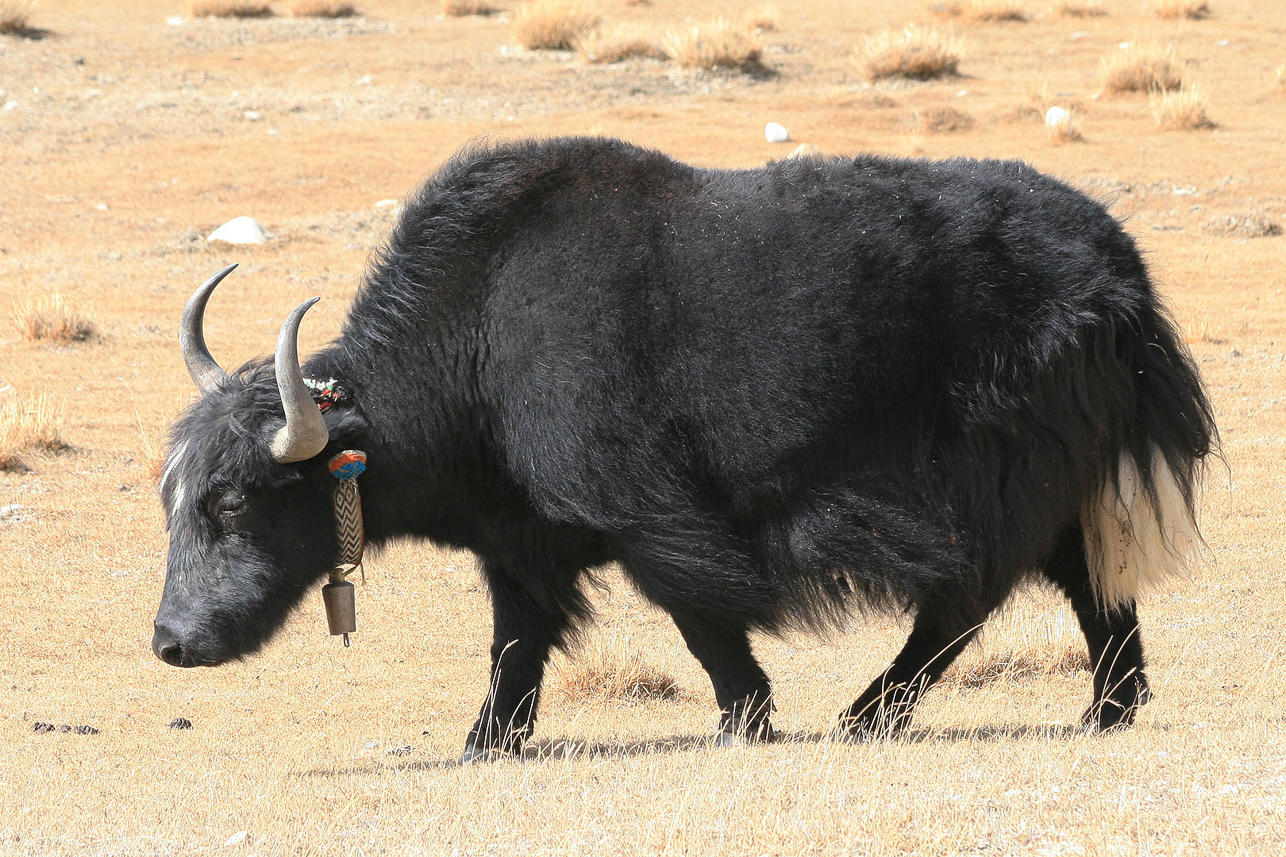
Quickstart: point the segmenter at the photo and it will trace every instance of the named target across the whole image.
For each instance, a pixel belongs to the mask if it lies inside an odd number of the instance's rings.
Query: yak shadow
[[[457,758],[407,761],[373,759],[369,762],[338,768],[315,768],[304,772],[299,776],[332,778],[374,774],[386,769],[401,771],[444,771],[477,765],[513,763],[535,763],[577,759],[600,760],[622,759],[655,754],[681,754],[715,747],[715,736],[685,734],[614,743],[555,738],[533,741],[516,756],[498,758],[490,762],[461,763]],[[871,744],[896,743],[911,744],[1013,741],[1032,739],[1067,741],[1086,733],[1077,724],[1003,724],[964,728],[914,728],[892,735],[881,735],[860,739],[850,739],[833,730],[805,730],[779,733],[773,744],[833,744],[838,748]]]

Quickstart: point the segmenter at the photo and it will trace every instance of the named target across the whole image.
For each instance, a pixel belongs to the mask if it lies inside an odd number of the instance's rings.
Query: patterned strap
[[[364,551],[364,526],[357,477],[366,469],[366,455],[358,450],[345,450],[332,457],[328,462],[328,469],[338,481],[334,495],[334,504],[337,532],[340,545],[339,568],[335,570],[341,577],[350,574],[355,570],[360,570]]]

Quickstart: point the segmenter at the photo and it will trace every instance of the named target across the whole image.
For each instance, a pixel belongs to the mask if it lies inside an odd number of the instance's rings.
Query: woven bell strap
[[[338,481],[334,494],[334,506],[338,540],[340,546],[338,571],[344,576],[360,568],[364,550],[364,527],[357,478],[366,468],[366,453],[356,450],[346,450],[335,455],[327,463],[329,471]]]

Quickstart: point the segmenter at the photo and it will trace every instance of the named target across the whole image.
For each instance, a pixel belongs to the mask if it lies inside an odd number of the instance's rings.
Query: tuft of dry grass
[[[1149,99],[1151,112],[1159,127],[1166,130],[1190,130],[1214,128],[1215,124],[1207,115],[1208,100],[1197,87],[1183,87],[1172,91],[1154,92]]]
[[[1205,0],[1153,0],[1152,11],[1158,17],[1165,20],[1188,19],[1194,20],[1207,17],[1210,12],[1208,4]]]
[[[192,7],[192,17],[218,17],[245,18],[268,17],[272,14],[269,4],[263,0],[193,0]]]
[[[80,310],[67,303],[59,293],[34,301],[20,299],[10,318],[24,338],[33,341],[47,340],[57,343],[65,343],[85,341],[97,335],[97,328],[90,318]]]
[[[661,46],[659,40],[634,27],[615,25],[616,26],[595,28],[576,40],[576,49],[585,61],[591,63],[615,63],[636,57],[660,59],[666,59],[667,55]]]
[[[631,702],[672,699],[680,696],[681,692],[676,680],[665,671],[648,663],[636,648],[616,640],[598,642],[577,653],[573,659],[561,664],[550,681],[550,691],[560,698],[574,702],[584,702],[608,700]]]
[[[695,23],[685,28],[667,31],[660,43],[667,56],[681,66],[711,71],[721,69],[752,71],[762,67],[763,41],[757,32],[734,24],[724,18],[716,18],[705,22]]]
[[[1102,57],[1099,64],[1099,76],[1104,88],[1113,93],[1167,91],[1177,89],[1183,84],[1180,66],[1174,56],[1172,48],[1146,42],[1133,42]]]
[[[983,655],[963,656],[951,665],[941,678],[944,683],[971,688],[979,688],[995,682],[1040,679],[1058,675],[1071,675],[1090,670],[1091,666],[1085,647],[1050,647],[1008,649]]]
[[[763,32],[771,32],[777,30],[777,20],[780,16],[778,8],[773,4],[764,3],[753,6],[744,13],[742,21],[745,28],[752,31]]]
[[[0,34],[7,34],[20,33],[28,29],[30,14],[33,4],[30,0],[0,0]]]
[[[596,28],[601,20],[593,5],[585,0],[530,0],[519,6],[514,19],[514,32],[524,48],[535,50],[571,50],[575,48],[577,40]]]
[[[343,0],[290,0],[289,9],[292,16],[297,17],[340,18],[354,16],[356,12],[354,4]]]
[[[1064,17],[1079,18],[1102,17],[1108,14],[1104,4],[1104,0],[1059,0],[1054,5],[1055,13]]]
[[[930,11],[941,17],[958,18],[975,22],[992,22],[1001,21],[1022,22],[1027,20],[1028,16],[1020,0],[960,0],[960,2],[940,2],[933,5]]]
[[[444,14],[451,17],[482,16],[490,15],[496,11],[494,7],[484,0],[443,0],[441,7]]]
[[[901,30],[886,29],[867,36],[861,45],[855,48],[853,60],[861,67],[870,81],[898,77],[916,80],[928,80],[957,74],[962,45],[955,36],[941,30],[909,25]]]
[[[56,453],[68,449],[69,445],[61,437],[59,427],[62,420],[62,408],[47,394],[41,394],[26,400],[13,396],[0,397],[0,471],[22,471],[28,468],[21,454],[28,452]]]

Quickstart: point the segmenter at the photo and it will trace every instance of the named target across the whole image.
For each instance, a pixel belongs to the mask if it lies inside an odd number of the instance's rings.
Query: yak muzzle
[[[194,648],[190,645],[185,647],[178,633],[168,626],[158,621],[154,623],[154,633],[152,643],[152,648],[157,657],[169,665],[179,667],[191,667],[200,665],[206,662],[195,656]]]

